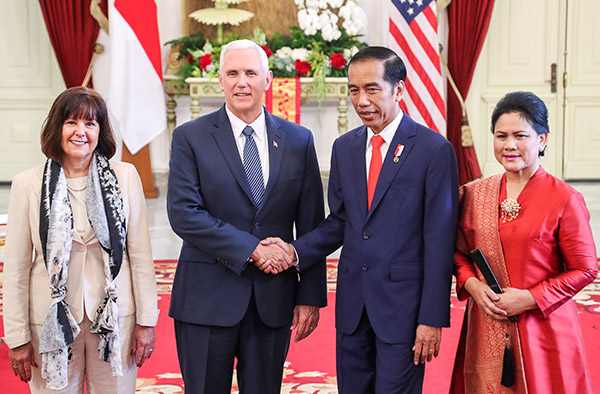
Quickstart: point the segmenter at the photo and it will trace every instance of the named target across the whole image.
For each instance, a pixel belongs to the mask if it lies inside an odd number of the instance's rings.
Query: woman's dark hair
[[[352,57],[348,65],[349,68],[351,64],[374,59],[381,60],[384,64],[384,80],[388,82],[393,87],[400,81],[406,82],[406,68],[402,60],[395,52],[388,48],[380,46],[368,46],[370,47],[363,48]]]
[[[549,133],[548,118],[548,111],[544,102],[537,96],[531,92],[519,91],[506,94],[496,105],[493,111],[491,119],[491,132],[494,133],[495,125],[500,116],[504,114],[516,112],[531,125],[538,135]],[[544,150],[539,153],[540,156],[544,156],[545,146]]]
[[[56,98],[42,127],[41,140],[41,147],[42,151],[47,157],[56,161],[61,162],[64,154],[61,143],[63,123],[68,119],[78,119],[95,120],[99,126],[99,133],[96,151],[101,154],[110,159],[115,153],[116,149],[116,144],[112,129],[109,121],[106,103],[96,91],[85,87],[74,87],[64,91]]]

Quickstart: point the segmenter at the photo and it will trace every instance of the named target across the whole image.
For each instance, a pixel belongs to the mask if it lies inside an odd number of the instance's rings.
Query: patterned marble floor
[[[163,190],[158,199],[147,200],[149,223],[153,252],[156,262],[159,293],[159,302],[166,303],[161,308],[166,311],[176,264],[168,260],[176,259],[182,242],[170,229],[165,208],[165,194]],[[308,368],[301,363],[302,357],[293,356],[294,349],[291,349],[288,361],[281,393],[309,393],[330,394],[337,393],[335,386],[335,376],[324,372],[312,364]],[[439,392],[440,383],[446,388],[450,378],[452,361],[459,334],[446,331],[442,355],[428,369],[433,372],[426,379],[425,393]],[[167,393],[182,393],[182,376],[178,373],[152,373],[148,366],[138,375],[138,387],[135,393],[144,394]],[[593,327],[600,311],[600,277],[575,298],[581,314],[582,324]],[[584,195],[591,215],[591,221],[597,247],[600,253],[600,182],[598,183],[576,183],[572,185]],[[328,280],[329,298],[334,296],[336,270],[334,264],[335,260],[330,260],[328,266]],[[0,186],[0,214],[6,213],[10,186]],[[594,383],[598,384],[596,365],[600,365],[600,360],[594,352],[589,352],[588,358]],[[461,311],[454,311],[452,326],[460,327]],[[328,327],[333,330],[333,318],[331,315],[328,324],[323,324],[322,331]],[[174,348],[171,335],[162,335],[172,341],[163,348]],[[312,354],[313,347],[310,352],[298,349],[297,354]],[[176,368],[176,358],[170,361],[175,372]],[[4,257],[4,251],[0,248],[0,262]],[[592,342],[588,340],[585,345],[590,349]],[[159,358],[161,366],[166,358]],[[329,352],[333,354],[333,341]],[[461,304],[455,306],[460,309],[465,307]],[[334,313],[331,308],[327,308],[330,314]],[[318,349],[325,347],[320,343]],[[166,325],[171,328],[170,320]],[[0,297],[0,314],[2,313]],[[329,335],[334,337],[333,331]],[[456,300],[454,293],[452,299]],[[232,393],[239,392],[234,389]],[[27,392],[25,387],[23,392]]]

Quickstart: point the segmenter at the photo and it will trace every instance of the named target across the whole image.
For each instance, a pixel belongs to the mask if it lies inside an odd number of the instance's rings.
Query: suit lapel
[[[365,126],[363,126],[357,131],[354,139],[351,143],[348,160],[350,160],[349,165],[351,169],[350,173],[352,180],[354,183],[354,190],[357,190],[358,206],[360,207],[361,219],[365,219],[367,212],[367,174],[365,156],[366,146],[367,130]]]
[[[285,148],[285,133],[280,129],[280,124],[275,117],[268,113],[265,108],[265,116],[269,155],[269,177],[262,203],[259,209],[260,211],[265,204],[276,183],[282,164],[284,148]]]
[[[217,121],[213,125],[214,127],[212,133],[231,171],[238,183],[249,199],[252,203],[254,201],[249,187],[247,179],[236,143],[233,134],[230,121],[229,121],[224,105],[219,112]]]
[[[375,191],[370,209],[366,220],[368,220],[377,207],[398,172],[403,166],[414,145],[409,138],[416,134],[416,129],[415,124],[405,113],[401,122],[393,138],[384,160]],[[400,143],[404,148],[397,162],[394,162],[395,151]]]

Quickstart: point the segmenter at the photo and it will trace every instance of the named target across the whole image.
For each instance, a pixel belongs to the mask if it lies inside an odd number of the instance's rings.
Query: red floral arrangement
[[[187,61],[189,64],[193,64],[194,60],[193,55],[189,54],[187,56]]]
[[[330,58],[331,66],[338,70],[339,70],[346,65],[346,60],[343,55],[342,53],[335,53],[330,56]]]
[[[261,47],[265,52],[267,56],[267,57],[271,57],[273,54],[273,53],[268,46],[268,45],[264,44],[266,45],[262,45]]]
[[[204,70],[206,70],[207,66],[211,64],[212,64],[212,55],[210,54],[205,54],[205,55],[198,59],[199,64],[201,69]]]
[[[295,61],[295,67],[298,72],[298,75],[302,76],[303,75],[307,74],[311,67],[309,62],[307,61],[302,61],[298,59],[298,60]]]

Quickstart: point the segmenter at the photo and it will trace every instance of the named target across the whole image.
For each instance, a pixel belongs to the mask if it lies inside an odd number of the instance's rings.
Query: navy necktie
[[[242,132],[246,139],[243,151],[243,164],[250,190],[254,200],[254,205],[258,208],[261,204],[264,193],[264,182],[261,164],[258,150],[256,144],[252,135],[254,131],[251,126],[246,126]]]

